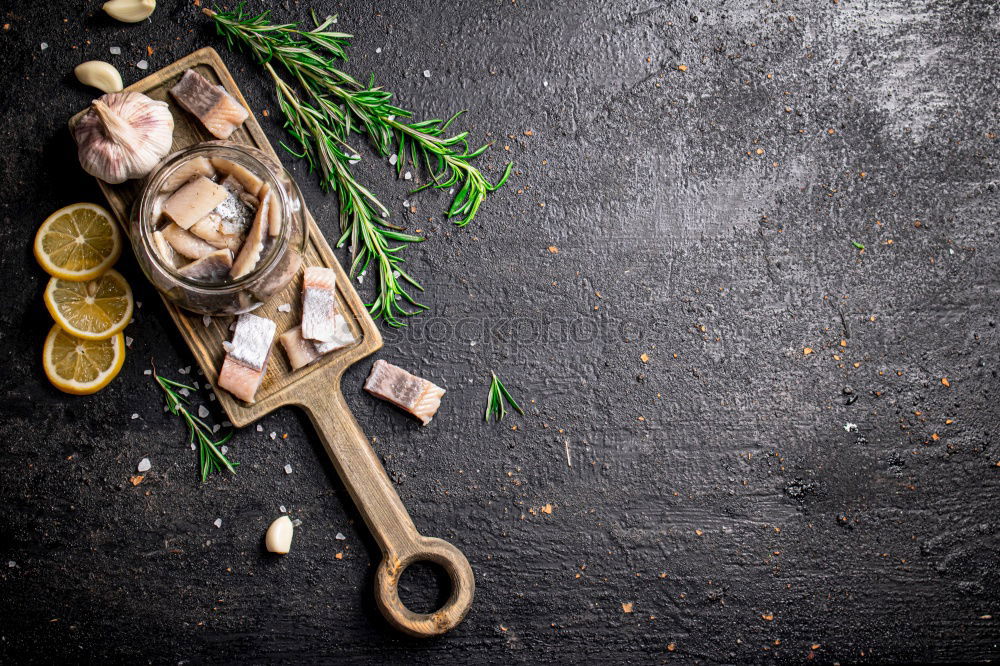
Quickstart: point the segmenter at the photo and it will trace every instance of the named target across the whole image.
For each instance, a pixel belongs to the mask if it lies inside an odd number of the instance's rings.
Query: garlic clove
[[[154,100],[138,92],[117,92],[106,94],[94,101],[91,108],[76,125],[73,132],[78,148],[79,161],[84,170],[107,183],[116,184],[132,178],[145,177],[172,148],[173,118],[166,102]]]
[[[291,520],[286,514],[272,521],[266,533],[265,542],[266,547],[269,552],[280,554],[287,554],[290,550],[291,543],[293,536],[294,527]]]
[[[123,87],[122,77],[116,68],[108,62],[93,60],[82,63],[75,68],[74,72],[78,80],[85,85],[91,86],[108,93],[121,91]]]
[[[129,23],[134,23],[142,21],[150,16],[155,9],[156,5],[155,0],[111,0],[102,6],[103,10],[110,16],[119,21]]]

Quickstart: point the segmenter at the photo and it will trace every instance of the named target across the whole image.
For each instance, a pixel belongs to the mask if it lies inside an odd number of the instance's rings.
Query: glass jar
[[[137,258],[145,275],[165,297],[177,306],[200,314],[216,316],[244,313],[255,309],[286,286],[299,269],[306,242],[306,230],[301,193],[288,172],[273,158],[253,147],[221,141],[212,141],[198,144],[168,156],[149,174],[133,207],[130,222],[130,237]],[[179,273],[177,268],[167,263],[155,249],[153,234],[161,224],[161,207],[165,198],[178,187],[177,178],[185,179],[182,167],[199,158],[224,159],[247,170],[269,186],[270,192],[276,195],[272,200],[280,209],[280,232],[263,252],[252,270],[243,277],[216,282],[197,280]]]

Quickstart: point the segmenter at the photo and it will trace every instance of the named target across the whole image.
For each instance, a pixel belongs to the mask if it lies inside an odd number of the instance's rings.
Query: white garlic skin
[[[119,21],[129,23],[134,23],[139,22],[149,17],[155,9],[156,5],[155,0],[111,0],[103,5],[102,8],[109,16]]]
[[[121,75],[115,67],[106,61],[91,60],[80,64],[74,70],[77,79],[83,84],[97,88],[107,93],[122,91],[123,85]]]
[[[172,145],[173,119],[166,102],[154,100],[141,93],[133,92],[108,93],[93,102],[91,109],[83,116],[74,129],[74,137],[78,146],[78,154],[81,165],[88,173],[108,183],[117,184],[129,179],[144,177],[169,153]]]
[[[290,550],[294,529],[292,522],[286,514],[272,521],[266,533],[265,542],[266,547],[269,552],[280,554],[287,554]]]

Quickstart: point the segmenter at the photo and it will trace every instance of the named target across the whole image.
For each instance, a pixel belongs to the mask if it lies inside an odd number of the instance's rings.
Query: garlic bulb
[[[173,119],[166,102],[156,101],[138,92],[108,93],[92,103],[92,107],[76,125],[74,132],[80,163],[86,172],[106,182],[116,184],[131,178],[145,177],[161,159],[169,153],[172,143]]]

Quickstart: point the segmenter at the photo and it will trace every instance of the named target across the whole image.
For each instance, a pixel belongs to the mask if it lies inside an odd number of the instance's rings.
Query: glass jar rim
[[[208,141],[175,152],[165,157],[153,170],[144,183],[142,193],[136,201],[140,241],[146,254],[156,266],[187,289],[208,294],[222,294],[238,291],[257,279],[274,265],[287,245],[290,226],[290,203],[285,188],[280,185],[272,167],[253,154],[255,147],[220,141]],[[251,163],[253,174],[263,178],[280,200],[282,215],[282,227],[277,239],[268,252],[247,275],[218,285],[209,284],[180,274],[176,268],[163,262],[151,241],[152,233],[150,216],[155,199],[159,194],[159,186],[183,164],[198,156],[236,158],[237,163],[245,160]]]

